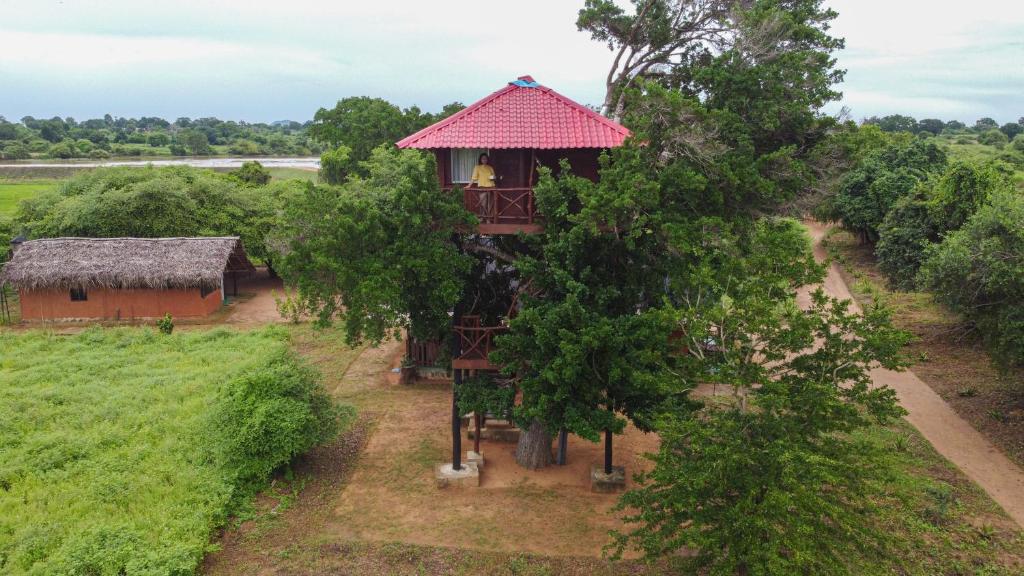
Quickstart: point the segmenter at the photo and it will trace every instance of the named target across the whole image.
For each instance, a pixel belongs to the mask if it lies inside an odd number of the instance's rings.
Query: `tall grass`
[[[149,328],[92,329],[71,337],[42,332],[0,332],[0,574],[192,574],[203,557],[213,531],[224,523],[231,511],[265,481],[269,472],[336,432],[339,417],[313,373],[290,353],[285,329],[271,328],[245,333],[221,329],[161,335]]]

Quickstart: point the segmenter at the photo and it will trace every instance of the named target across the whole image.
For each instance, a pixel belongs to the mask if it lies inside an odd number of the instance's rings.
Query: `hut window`
[[[478,161],[479,155],[488,152],[484,149],[451,149],[451,161],[452,165],[451,176],[452,183],[460,184],[469,183],[474,168]]]
[[[217,289],[211,288],[210,287],[203,285],[200,290],[201,298],[205,299],[209,294],[213,293]]]
[[[72,288],[70,291],[70,301],[88,301],[88,296],[87,291],[83,288]]]

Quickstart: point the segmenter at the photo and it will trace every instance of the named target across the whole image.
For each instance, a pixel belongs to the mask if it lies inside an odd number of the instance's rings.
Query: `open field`
[[[50,179],[46,180],[38,179],[40,180],[0,180],[0,217],[7,216],[13,216],[20,201],[31,197],[42,192],[54,189],[58,181]]]
[[[240,464],[234,459],[237,430],[229,437],[217,418],[220,409],[236,409],[224,387],[242,375],[287,378],[288,335],[284,330],[270,328],[248,332],[219,329],[162,335],[149,328],[91,329],[69,337],[45,331],[0,330],[0,573],[189,574],[206,552],[211,534],[245,498],[244,467],[261,465],[259,456]],[[250,397],[250,409],[280,420],[272,405]],[[272,439],[261,448],[269,454],[277,449]],[[259,424],[251,423],[248,434],[261,434]],[[284,396],[274,396],[277,403],[286,401]]]
[[[447,458],[450,387],[435,382],[400,387],[389,369],[398,363],[402,348],[394,344],[364,351],[344,350],[335,331],[318,332],[302,325],[295,329],[295,346],[327,375],[326,385],[338,400],[357,406],[364,419],[350,434],[304,458],[293,481],[281,481],[260,499],[256,513],[221,538],[222,550],[208,557],[203,572],[210,574],[386,573],[399,574],[663,574],[668,568],[663,564],[647,565],[636,560],[610,562],[601,558],[601,547],[608,542],[607,530],[621,525],[611,509],[615,497],[590,493],[578,470],[521,471],[504,452],[513,446],[485,443],[483,450],[487,460],[480,489],[438,491],[432,484],[432,465]],[[850,560],[856,574],[1017,574],[1024,565],[1024,542],[1016,526],[974,485],[932,449],[911,426],[904,423],[871,434],[871,439],[888,448],[894,473],[878,490],[876,518],[891,536],[879,552]],[[642,443],[628,449],[619,441],[617,454],[635,472]],[[568,455],[586,464],[598,455],[575,438]]]
[[[318,171],[314,170],[294,168],[284,168],[272,167],[267,169],[271,174],[273,180],[285,180],[296,179],[314,182],[318,182]]]
[[[910,369],[940,395],[963,418],[1000,448],[1008,457],[1019,465],[1024,465],[1024,393],[1020,386],[1024,373],[1002,373],[993,366],[984,348],[964,330],[961,319],[934,301],[930,294],[921,292],[895,292],[887,290],[884,276],[877,270],[870,246],[858,244],[852,236],[844,232],[834,232],[828,240],[830,252],[841,264],[856,298],[863,302],[879,294],[892,309],[894,323],[917,337],[906,350],[914,362]]]

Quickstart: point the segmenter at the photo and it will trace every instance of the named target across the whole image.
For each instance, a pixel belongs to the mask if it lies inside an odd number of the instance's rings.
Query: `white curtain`
[[[488,152],[484,149],[451,149],[451,179],[453,183],[469,183],[473,170],[477,163],[479,155]]]

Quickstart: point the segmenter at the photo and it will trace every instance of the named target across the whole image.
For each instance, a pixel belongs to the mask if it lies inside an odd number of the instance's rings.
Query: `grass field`
[[[20,180],[16,181],[6,180],[0,180],[0,217],[5,216],[9,217],[13,216],[20,201],[31,197],[42,192],[56,188],[57,180]]]
[[[294,168],[268,168],[273,180],[284,180],[295,179],[306,180],[312,182],[318,182],[318,172],[313,170],[309,170]]]
[[[261,441],[260,451],[275,452],[275,442],[296,442],[300,427],[278,432],[273,424],[282,421],[276,407],[296,408],[295,398],[281,394],[264,404],[248,395],[241,406],[235,406],[237,386],[248,378],[285,380],[292,377],[270,358],[285,358],[290,345],[287,331],[273,327],[245,333],[219,329],[162,335],[149,328],[91,329],[68,337],[43,331],[0,331],[0,574],[191,574],[206,552],[212,532],[226,520],[240,494],[239,471],[253,463],[238,463],[226,447],[249,436]],[[273,421],[246,420],[245,435],[240,429],[228,439],[217,419],[219,406],[262,416]],[[250,384],[265,391],[267,383]]]

